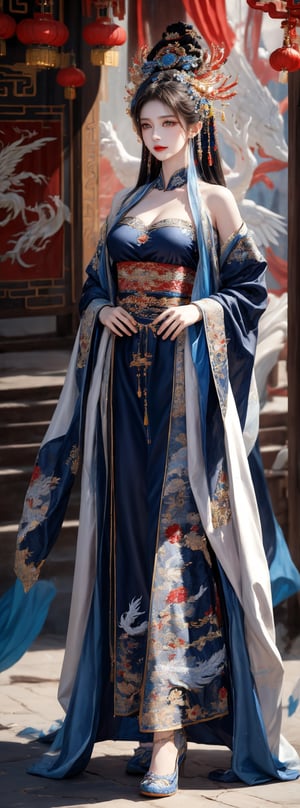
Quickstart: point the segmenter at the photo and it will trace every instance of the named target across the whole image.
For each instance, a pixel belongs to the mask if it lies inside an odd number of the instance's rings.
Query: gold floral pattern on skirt
[[[185,413],[184,356],[184,336],[177,339],[172,409],[170,423],[169,444],[161,500],[161,505],[149,616],[144,613],[142,600],[138,596],[132,600],[127,613],[121,616],[119,627],[123,628],[116,642],[115,715],[139,714],[140,730],[146,732],[177,727],[222,716],[228,712],[227,695],[227,661],[218,595],[209,547],[196,507],[188,479]],[[138,657],[139,635],[147,633],[147,650],[143,665]]]

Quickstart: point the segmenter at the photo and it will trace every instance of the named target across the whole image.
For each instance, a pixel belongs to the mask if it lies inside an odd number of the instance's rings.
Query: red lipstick
[[[154,150],[157,151],[162,151],[166,149],[167,147],[157,145],[157,146],[154,147]]]

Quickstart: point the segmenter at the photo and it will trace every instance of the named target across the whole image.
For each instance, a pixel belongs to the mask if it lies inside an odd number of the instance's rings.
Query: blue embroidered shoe
[[[187,746],[185,736],[181,729],[174,732],[174,742],[177,749],[177,754],[174,772],[172,774],[164,775],[160,775],[150,771],[145,775],[140,784],[140,792],[143,796],[156,797],[164,797],[174,795],[178,788],[178,780],[179,772],[184,762],[186,756]]]
[[[142,775],[149,771],[148,770],[150,766],[152,754],[152,747],[148,747],[138,746],[134,751],[134,753],[128,761],[126,767],[126,773],[132,775]]]

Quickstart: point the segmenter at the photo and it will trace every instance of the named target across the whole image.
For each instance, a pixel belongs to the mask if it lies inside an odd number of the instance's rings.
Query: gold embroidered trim
[[[77,361],[77,367],[81,368],[85,367],[88,357],[90,349],[91,338],[96,317],[101,307],[99,300],[95,299],[88,306],[83,315],[81,323],[80,338]]]
[[[78,446],[74,444],[66,461],[66,465],[70,465],[71,474],[76,475],[79,467],[80,459],[80,451]]]
[[[128,311],[134,315],[140,315],[149,318],[149,316],[153,317],[163,309],[172,306],[177,306],[187,304],[190,302],[190,298],[174,297],[156,297],[145,294],[143,295],[139,294],[137,295],[127,295],[123,297],[121,296],[118,298],[117,303],[123,306]],[[156,333],[156,328],[153,327],[153,333]]]
[[[181,219],[172,217],[163,219],[159,221],[156,221],[151,224],[147,225],[141,217],[135,216],[125,215],[121,220],[121,222],[136,229],[141,230],[146,233],[150,231],[160,229],[168,226],[180,228],[181,231],[191,233],[194,235],[196,231],[194,223],[185,219]]]
[[[154,262],[121,262],[117,264],[119,291],[134,291],[153,292],[154,288],[156,292],[173,292],[179,294],[190,296],[192,291],[196,271],[189,267],[171,265]]]
[[[15,557],[15,563],[14,570],[17,577],[22,583],[25,592],[28,592],[33,585],[35,584],[39,577],[40,571],[45,561],[43,560],[37,564],[31,563],[27,564],[27,559],[30,558],[30,552],[28,548],[22,550],[17,549]]]

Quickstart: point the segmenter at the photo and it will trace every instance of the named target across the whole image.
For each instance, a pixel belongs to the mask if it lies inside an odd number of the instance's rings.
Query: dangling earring
[[[147,176],[149,179],[151,172],[152,156],[150,152],[151,151],[147,151]]]
[[[196,141],[196,146],[197,156],[200,166],[202,163],[202,144],[201,137],[202,129],[201,129],[197,136]]]
[[[144,144],[143,143],[142,156],[142,171],[146,182],[148,182],[150,174],[151,164],[151,155],[147,148],[146,148]]]
[[[201,158],[203,158],[208,161],[208,142],[209,144],[208,137],[208,121],[206,117],[203,122],[203,124],[202,129],[200,134],[201,136]]]
[[[211,151],[211,132],[210,119],[208,119],[207,124],[207,152],[208,158],[207,156],[209,166],[212,166],[213,162]]]
[[[212,166],[214,162],[213,157],[213,152],[216,151],[215,128],[215,119],[212,110],[211,112],[208,124],[208,146],[209,144],[208,153],[208,161],[210,166]]]

